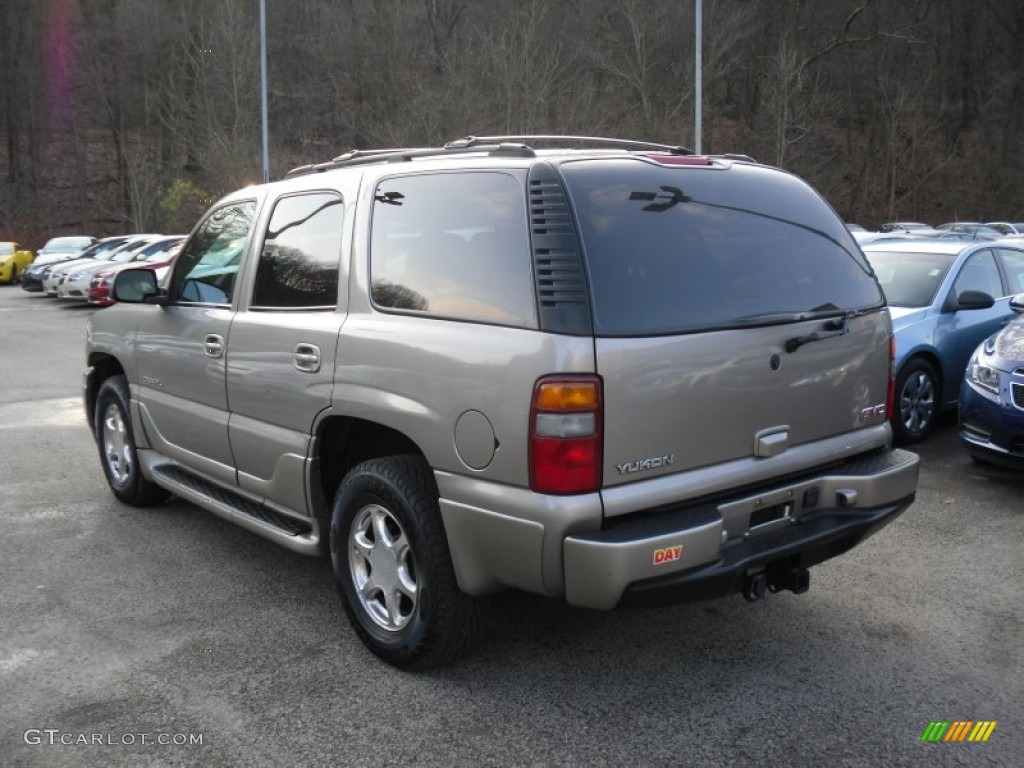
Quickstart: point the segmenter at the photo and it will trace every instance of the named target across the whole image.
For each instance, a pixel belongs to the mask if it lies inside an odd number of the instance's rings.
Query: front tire
[[[933,366],[927,361],[921,358],[915,358],[906,364],[900,372],[896,381],[895,412],[891,421],[896,444],[910,444],[920,442],[932,432],[939,415],[941,400],[941,388],[938,376]]]
[[[99,388],[94,413],[95,434],[103,469],[111,490],[118,499],[127,504],[139,507],[152,506],[165,500],[169,494],[166,490],[145,479],[142,475],[136,450],[130,416],[128,383],[124,376],[118,375],[106,379]]]
[[[418,456],[395,456],[365,461],[352,469],[341,482],[333,507],[330,534],[330,550],[333,569],[350,623],[362,642],[381,659],[402,669],[424,669],[445,665],[464,654],[472,644],[477,622],[475,602],[458,589],[439,509],[437,488],[428,464]]]

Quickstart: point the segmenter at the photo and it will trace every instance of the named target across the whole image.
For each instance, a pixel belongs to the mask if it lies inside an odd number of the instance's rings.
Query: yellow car
[[[30,250],[24,249],[18,244],[14,242],[0,242],[0,283],[13,284],[17,282],[27,266],[33,261],[34,255]]]

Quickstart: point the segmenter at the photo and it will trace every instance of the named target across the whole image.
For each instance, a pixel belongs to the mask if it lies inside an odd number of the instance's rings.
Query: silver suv
[[[196,225],[162,288],[149,270],[123,270],[114,283],[117,305],[93,317],[88,336],[84,402],[115,497],[136,507],[158,503],[171,492],[300,553],[328,551],[352,627],[372,652],[398,667],[424,667],[449,661],[468,647],[477,621],[476,596],[513,587],[597,609],[676,603],[742,593],[751,601],[778,590],[807,591],[809,567],[841,554],[894,519],[915,499],[917,455],[890,447],[892,327],[872,270],[841,221],[816,192],[794,176],[738,156],[696,157],[681,148],[636,142],[542,137],[487,137],[458,140],[442,148],[354,152],[225,197]]]

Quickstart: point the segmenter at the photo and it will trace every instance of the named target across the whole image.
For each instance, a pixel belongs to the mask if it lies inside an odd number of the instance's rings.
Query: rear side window
[[[737,166],[730,170],[675,168],[639,160],[599,160],[566,163],[561,167],[576,212],[592,288],[595,329],[599,335],[657,335],[729,328],[799,319],[803,314],[880,307],[884,300],[865,260],[840,220],[812,189],[792,176],[764,169]]]
[[[312,193],[281,198],[276,204],[265,235],[257,270],[252,304],[252,308],[333,308],[337,302],[343,219],[342,199],[334,193]]]
[[[1000,298],[1003,294],[1002,285],[998,268],[993,253],[988,250],[971,255],[963,265],[954,283],[954,295],[958,296],[965,291],[969,290],[980,291],[994,298]]]
[[[998,252],[1001,258],[1007,278],[1010,295],[1014,295],[1018,293],[1024,292],[1024,252],[1012,249],[1004,248],[999,248]]]
[[[376,190],[372,224],[370,260],[371,297],[379,309],[419,313],[460,320],[521,327],[536,327],[536,313],[528,237],[524,186],[514,176],[499,172],[469,172],[407,176],[383,180]]]

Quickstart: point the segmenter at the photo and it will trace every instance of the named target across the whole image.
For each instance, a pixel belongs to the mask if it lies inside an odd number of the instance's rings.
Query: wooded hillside
[[[1024,4],[1019,0],[704,0],[704,152],[743,152],[802,175],[822,191],[845,219],[872,227],[885,220],[1024,220]],[[267,0],[271,179],[299,164],[326,160],[351,148],[434,145],[468,134],[567,133],[628,137],[694,145],[694,3],[682,0]],[[36,246],[50,234],[188,230],[209,203],[225,192],[261,179],[258,0],[4,0],[0,5],[0,234]]]

